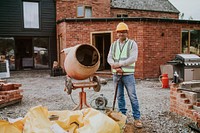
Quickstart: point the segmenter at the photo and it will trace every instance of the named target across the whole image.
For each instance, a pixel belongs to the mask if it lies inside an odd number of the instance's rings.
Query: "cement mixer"
[[[81,44],[77,45],[68,49],[66,58],[65,59],[64,64],[65,70],[68,76],[77,80],[83,80],[89,77],[95,73],[99,67],[100,63],[100,55],[98,51],[93,45],[85,44]]]
[[[64,63],[64,67],[67,74],[66,76],[65,85],[65,92],[66,90],[68,94],[71,94],[73,89],[74,90],[78,88],[81,88],[82,91],[79,93],[80,101],[79,105],[73,110],[80,109],[82,109],[82,105],[84,104],[88,107],[91,107],[87,104],[86,99],[86,92],[84,92],[84,88],[89,88],[90,90],[91,86],[96,92],[100,91],[101,86],[100,85],[100,80],[98,76],[93,75],[97,70],[99,68],[100,62],[100,55],[98,51],[93,45],[85,44],[80,44],[70,48],[64,49],[65,54],[66,52],[66,57]],[[78,80],[84,80],[88,78],[89,80],[89,82],[80,82],[72,83],[72,78]]]

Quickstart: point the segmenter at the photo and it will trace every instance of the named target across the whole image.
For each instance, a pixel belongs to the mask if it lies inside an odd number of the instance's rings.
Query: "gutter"
[[[177,19],[161,18],[154,18],[138,17],[128,17],[126,18],[64,18],[56,21],[58,22],[55,23],[59,24],[63,22],[104,22],[119,21],[142,21],[157,22],[165,22],[180,23],[195,24],[200,24],[200,20],[187,20]]]

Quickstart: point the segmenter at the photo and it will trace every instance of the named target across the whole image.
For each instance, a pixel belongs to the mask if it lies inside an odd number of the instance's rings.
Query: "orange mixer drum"
[[[82,80],[88,78],[96,72],[99,67],[100,63],[100,55],[98,51],[93,45],[85,44],[80,44],[71,48],[66,57],[64,63],[64,67],[66,72],[69,77],[79,80]]]

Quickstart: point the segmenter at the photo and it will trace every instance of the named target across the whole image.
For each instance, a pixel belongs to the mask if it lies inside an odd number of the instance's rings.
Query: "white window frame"
[[[39,15],[40,17],[39,12],[39,2],[35,2],[23,1],[23,16],[24,28],[27,29],[38,29],[40,28]]]
[[[92,16],[92,7],[90,6],[84,6],[80,5],[78,6],[77,7],[77,17],[80,18],[91,18]]]

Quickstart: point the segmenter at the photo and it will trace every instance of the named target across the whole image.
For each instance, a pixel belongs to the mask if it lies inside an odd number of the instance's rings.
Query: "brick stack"
[[[23,95],[20,93],[23,91],[18,88],[21,87],[21,84],[10,83],[6,83],[0,82],[0,108],[13,104],[19,102],[21,102]]]
[[[170,87],[170,111],[189,118],[193,120],[194,122],[198,122],[197,123],[200,128],[200,102],[197,101],[197,93],[193,92],[191,92],[180,90],[178,87],[180,86],[177,84],[172,84]]]

